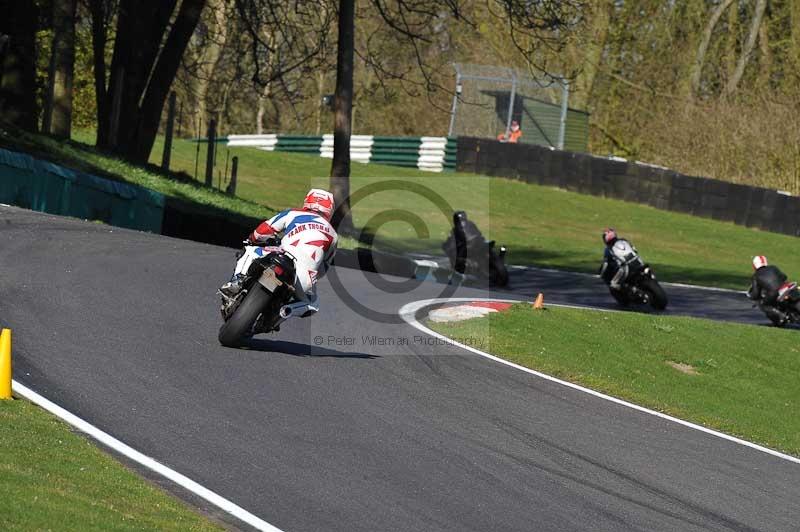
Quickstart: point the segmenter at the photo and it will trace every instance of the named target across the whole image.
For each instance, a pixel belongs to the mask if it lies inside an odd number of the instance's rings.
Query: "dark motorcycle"
[[[505,263],[506,248],[502,246],[495,250],[495,240],[487,240],[474,223],[468,219],[465,211],[455,211],[453,217],[453,229],[442,247],[447,255],[454,271],[464,274],[476,276],[480,279],[488,280],[490,285],[496,287],[504,287],[508,285],[509,279],[508,273]]]
[[[619,290],[609,287],[611,294],[620,305],[627,306],[633,304],[640,304],[649,305],[658,310],[664,310],[668,303],[667,295],[656,279],[656,277],[649,265],[637,262],[629,266],[630,269],[627,277]]]
[[[242,283],[243,289],[233,297],[222,295],[221,311],[224,322],[219,331],[218,339],[221,344],[228,347],[237,347],[246,339],[256,334],[272,332],[279,329],[279,325],[291,316],[291,308],[286,305],[294,298],[295,260],[291,254],[282,250],[272,251],[262,247],[266,255],[253,261]]]
[[[777,326],[782,327],[789,323],[800,324],[800,291],[796,282],[786,282],[779,288],[776,308],[785,315],[788,320],[784,321],[778,316],[773,313],[765,312],[768,318]],[[764,311],[761,304],[757,305]]]

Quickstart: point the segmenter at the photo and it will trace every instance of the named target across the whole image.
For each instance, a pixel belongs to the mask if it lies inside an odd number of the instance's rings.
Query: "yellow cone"
[[[539,293],[537,296],[533,305],[533,309],[540,310],[540,309],[544,309],[544,301],[543,294]]]
[[[0,335],[0,399],[12,399],[12,394],[11,384],[12,376],[11,345],[11,329],[3,329]]]

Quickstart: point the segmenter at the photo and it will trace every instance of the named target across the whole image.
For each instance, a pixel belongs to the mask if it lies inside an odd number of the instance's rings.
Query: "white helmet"
[[[764,266],[767,266],[768,264],[767,260],[765,256],[754,256],[752,260],[752,265],[754,270],[758,270],[760,268]]]
[[[334,198],[332,193],[322,189],[311,189],[306,195],[303,206],[304,209],[314,211],[323,216],[326,220],[330,220],[334,210]]]

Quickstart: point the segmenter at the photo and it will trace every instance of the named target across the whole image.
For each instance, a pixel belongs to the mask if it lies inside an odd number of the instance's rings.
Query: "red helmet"
[[[607,245],[611,245],[618,239],[616,231],[612,228],[607,228],[602,232],[603,242]]]
[[[757,270],[762,267],[768,265],[767,258],[764,256],[754,256],[752,260],[752,265],[754,270]]]
[[[303,208],[306,210],[315,211],[327,220],[331,220],[330,219],[334,210],[334,196],[329,192],[322,189],[311,189],[307,194],[304,201]]]

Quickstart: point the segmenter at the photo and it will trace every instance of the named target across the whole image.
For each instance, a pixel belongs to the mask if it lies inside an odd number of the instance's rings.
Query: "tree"
[[[176,12],[177,0],[120,0],[116,17],[115,41],[110,67],[109,83],[105,84],[105,63],[100,65],[100,57],[105,58],[105,45],[108,28],[102,22],[106,17],[108,4],[99,0],[90,0],[93,23],[98,109],[98,146],[135,163],[146,163],[157,133],[162,110],[186,47],[199,21],[206,0],[182,0]]]
[[[330,189],[334,196],[337,207],[332,221],[337,230],[347,233],[352,231],[352,219],[349,200],[350,192],[349,180],[350,172],[350,145],[353,93],[353,68],[355,7],[354,0],[341,0],[339,4],[337,54],[337,69],[334,108],[334,146],[330,177]]]
[[[74,63],[75,59],[75,27],[77,4],[77,0],[53,1],[53,35],[46,102],[42,125],[43,132],[49,133],[58,138],[69,138],[71,133]]]
[[[7,36],[2,59],[0,86],[0,120],[30,131],[37,131],[36,78],[36,49],[35,38],[37,27],[38,10],[34,2],[20,2],[16,0],[0,0],[0,11],[3,15],[0,19],[0,34]]]

